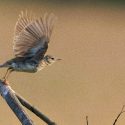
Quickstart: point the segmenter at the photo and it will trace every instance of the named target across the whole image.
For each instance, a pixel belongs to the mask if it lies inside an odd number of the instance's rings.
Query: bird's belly
[[[27,72],[32,73],[37,72],[37,69],[35,65],[23,64],[21,65],[20,65],[17,67],[13,68],[15,71],[20,72]]]

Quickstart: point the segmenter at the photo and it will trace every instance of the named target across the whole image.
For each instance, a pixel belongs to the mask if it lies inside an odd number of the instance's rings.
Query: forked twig
[[[11,109],[15,114],[22,124],[23,125],[34,125],[33,121],[30,118],[23,108],[22,105],[24,106],[36,115],[45,122],[49,125],[56,125],[56,123],[52,121],[45,115],[36,108],[33,106],[26,100],[22,97],[20,96],[13,90],[12,89],[9,85],[6,85],[1,79],[0,82],[0,93],[1,95],[5,100]]]

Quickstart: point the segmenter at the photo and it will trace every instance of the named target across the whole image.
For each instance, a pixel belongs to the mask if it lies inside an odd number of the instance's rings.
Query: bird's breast
[[[37,71],[39,71],[45,68],[48,64],[44,62],[46,61],[43,60],[40,62],[39,63],[37,66]]]

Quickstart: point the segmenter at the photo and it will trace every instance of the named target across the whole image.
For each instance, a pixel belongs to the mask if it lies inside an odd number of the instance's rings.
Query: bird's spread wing
[[[28,15],[27,12],[25,13],[22,12],[20,15],[15,27],[14,42],[13,51],[14,49],[14,55],[17,57],[32,57],[36,56],[37,53],[41,54],[42,57],[45,53],[48,47],[48,45],[53,28],[54,22],[56,17],[52,14],[48,15],[49,14],[45,14],[43,18],[42,17],[38,18],[33,17],[33,15],[31,14]]]

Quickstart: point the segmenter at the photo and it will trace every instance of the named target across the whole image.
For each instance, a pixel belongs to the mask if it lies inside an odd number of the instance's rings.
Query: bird
[[[24,12],[22,11],[19,15],[18,21],[16,23],[14,31],[13,46],[14,58],[10,59],[2,64],[1,63],[0,68],[7,68],[7,70],[3,78],[4,83],[7,83],[7,80],[11,72],[15,71],[19,72],[23,72],[34,73],[39,71],[46,67],[51,65],[55,62],[61,60],[61,59],[51,55],[47,55],[45,54],[47,51],[49,45],[50,39],[53,29],[56,18],[56,16],[52,13],[48,14],[46,13],[42,16],[38,17],[34,16],[33,13]]]

